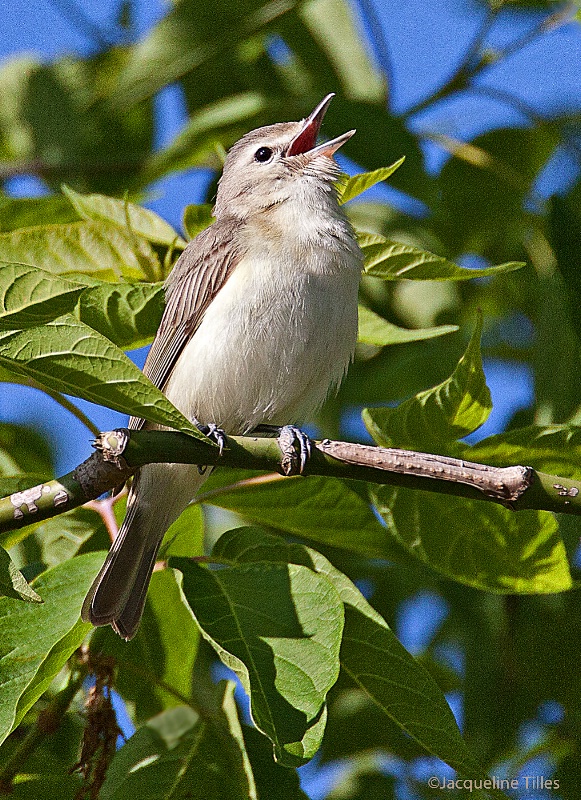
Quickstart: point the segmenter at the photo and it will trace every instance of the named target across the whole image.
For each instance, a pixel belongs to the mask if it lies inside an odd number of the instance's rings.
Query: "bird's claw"
[[[282,453],[281,466],[284,474],[288,476],[302,474],[307,462],[311,455],[311,441],[307,435],[297,427],[291,425],[287,425],[280,428],[278,439],[278,443]]]
[[[226,443],[226,435],[223,429],[219,428],[216,424],[212,423],[206,425],[196,422],[196,425],[200,431],[218,446],[219,450],[219,455],[222,456]],[[200,475],[204,475],[207,469],[207,465],[198,465],[198,471]]]

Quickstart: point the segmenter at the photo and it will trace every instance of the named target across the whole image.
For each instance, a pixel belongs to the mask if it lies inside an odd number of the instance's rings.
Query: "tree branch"
[[[396,449],[324,440],[315,443],[304,473],[394,485],[499,503],[515,511],[533,509],[581,515],[581,482],[542,473],[526,466],[495,467],[442,456]],[[12,530],[49,518],[82,505],[124,482],[140,467],[149,462],[219,465],[283,473],[278,439],[249,436],[227,436],[227,445],[221,457],[217,446],[181,433],[169,431],[131,431],[118,429],[101,434],[95,443],[96,452],[74,470],[62,477],[0,499],[0,532]]]

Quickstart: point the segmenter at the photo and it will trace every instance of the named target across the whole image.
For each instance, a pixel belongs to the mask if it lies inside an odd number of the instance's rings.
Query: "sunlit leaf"
[[[431,328],[417,329],[404,329],[388,321],[364,306],[359,305],[359,322],[358,341],[364,343],[382,347],[385,346],[429,339],[459,330],[457,325],[444,325]]]
[[[483,371],[480,344],[482,321],[480,317],[468,347],[451,376],[439,385],[418,394],[394,408],[383,407],[365,409],[363,413],[364,422],[377,443],[383,446],[423,450],[430,452],[440,452],[442,447],[472,432],[485,422],[492,408],[492,402]]]
[[[340,653],[341,666],[390,719],[425,749],[466,774],[479,774],[481,770],[462,738],[454,718],[441,691],[431,677],[402,646],[385,621],[370,605],[351,581],[318,552],[300,545],[288,544],[282,539],[255,528],[238,528],[224,534],[218,541],[214,550],[216,556],[240,564],[268,562],[297,563],[308,566],[327,578],[335,587],[345,606],[346,621]]]
[[[76,192],[69,187],[63,185],[63,191],[75,210],[81,218],[88,220],[109,222],[127,231],[138,235],[151,242],[162,245],[184,248],[186,243],[172,227],[156,213],[134,203],[109,197],[99,194],[84,195]]]
[[[3,741],[37,699],[48,687],[70,656],[80,645],[91,625],[79,622],[82,600],[103,561],[103,553],[90,553],[78,557],[47,571],[34,581],[33,587],[44,601],[39,605],[4,597],[0,599],[0,639],[1,643],[0,673],[3,701],[0,707],[0,741]]]
[[[410,280],[453,280],[460,281],[506,273],[519,269],[525,265],[521,262],[510,262],[496,266],[476,270],[460,267],[447,259],[409,245],[387,240],[378,234],[364,234],[358,236],[360,246],[363,252],[365,261],[365,273],[388,280],[398,280],[404,278]]]
[[[564,591],[572,586],[566,551],[554,517],[548,512],[522,511],[517,514],[496,504],[392,487],[371,486],[371,496],[389,531],[416,558],[447,577],[475,588],[504,593],[548,593]]]
[[[81,292],[85,289],[83,285],[63,278],[59,278],[43,270],[22,264],[8,264],[0,262],[0,330],[9,330],[33,327],[52,320],[73,309]]]
[[[45,225],[21,229],[13,232],[0,234],[0,260],[33,265],[54,274],[85,273],[96,277],[117,278],[123,275],[135,279],[145,278],[154,273],[160,273],[159,261],[151,246],[147,241],[111,224],[84,221],[68,224]]]
[[[0,547],[0,597],[8,597],[35,603],[41,603],[42,599],[29,585],[21,573],[11,560],[9,555],[4,549]]]
[[[172,559],[171,563],[184,573],[184,592],[205,638],[210,642],[225,665],[234,670],[250,696],[252,717],[257,727],[273,741],[277,760],[289,766],[298,766],[311,758],[320,745],[326,720],[325,703],[326,694],[337,679],[339,667],[339,649],[343,624],[343,610],[336,592],[329,582],[305,566],[290,564],[247,564],[211,570],[185,559]]]
[[[404,156],[390,166],[381,168],[368,172],[349,177],[344,184],[340,186],[338,193],[339,201],[343,204],[348,202],[378,183],[387,180],[403,163],[406,157]]]
[[[122,349],[134,349],[150,343],[158,328],[164,308],[164,292],[162,283],[139,283],[135,284],[119,283],[103,283],[93,287],[86,288],[80,298],[77,312],[80,320],[106,337]]]
[[[32,378],[48,388],[107,406],[115,410],[186,431],[199,438],[201,434],[142,373],[127,356],[107,339],[70,315],[66,315],[45,326],[5,335],[0,339],[0,365],[17,374]]]

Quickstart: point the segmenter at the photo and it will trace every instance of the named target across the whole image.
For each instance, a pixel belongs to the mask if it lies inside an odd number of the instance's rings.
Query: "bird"
[[[338,200],[337,183],[341,172],[333,156],[354,134],[354,129],[320,145],[316,143],[325,113],[334,95],[330,93],[304,120],[268,125],[248,132],[229,149],[219,182],[213,212],[215,221],[188,243],[165,282],[165,310],[143,370],[181,412],[222,445],[224,433],[242,436],[265,424],[298,435],[303,462],[309,451],[296,424],[308,421],[341,382],[354,355],[358,324],[358,289],[364,260],[352,227]],[[96,626],[109,625],[125,640],[130,640],[138,630],[156,557],[165,532],[191,502],[207,476],[196,465],[148,464],[139,469],[130,488],[125,519],[83,604],[82,618]],[[132,417],[128,428],[136,430],[145,423]]]

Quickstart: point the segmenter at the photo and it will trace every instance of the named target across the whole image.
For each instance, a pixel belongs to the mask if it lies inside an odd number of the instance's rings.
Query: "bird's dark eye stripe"
[[[259,162],[265,162],[269,160],[272,156],[273,152],[271,148],[265,147],[261,147],[255,152],[254,159]]]

